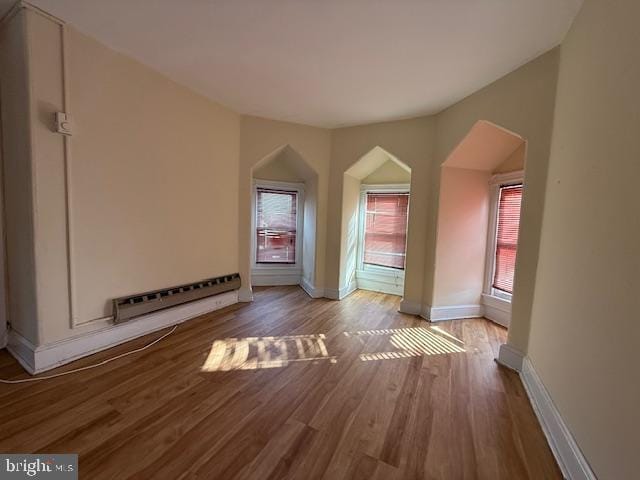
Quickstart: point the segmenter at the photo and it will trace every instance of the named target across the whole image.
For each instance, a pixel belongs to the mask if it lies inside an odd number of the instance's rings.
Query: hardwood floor
[[[0,386],[0,452],[80,453],[80,479],[274,479],[289,478],[312,479],[557,479],[562,478],[517,375],[493,362],[500,344],[506,340],[506,330],[482,318],[431,324],[416,317],[397,313],[399,298],[360,290],[342,301],[312,300],[298,287],[277,287],[257,290],[254,303],[234,306],[185,323],[170,336],[148,350],[88,371],[38,383]],[[156,333],[55,370],[61,371],[96,362],[145,344],[162,333]],[[0,377],[19,378],[26,376],[4,349],[0,353]]]

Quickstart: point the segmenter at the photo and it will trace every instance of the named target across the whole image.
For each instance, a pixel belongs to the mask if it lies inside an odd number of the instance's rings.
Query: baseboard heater
[[[157,290],[119,298],[113,299],[114,323],[120,323],[125,322],[133,318],[156,311],[227,292],[240,289],[240,273],[235,273],[161,290]]]

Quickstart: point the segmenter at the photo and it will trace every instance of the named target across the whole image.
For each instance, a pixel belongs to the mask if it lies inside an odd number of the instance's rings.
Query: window
[[[363,260],[364,265],[369,265],[404,270],[405,266],[408,210],[409,198],[408,192],[366,192],[365,206]]]
[[[497,215],[496,243],[492,287],[497,290],[511,294],[513,293],[513,286],[517,247],[521,205],[523,188],[522,184],[500,186]]]
[[[402,296],[404,289],[408,213],[410,193],[408,184],[378,185],[362,184],[358,213],[358,228],[349,227],[349,232],[353,232],[355,239],[353,246],[348,246],[347,271],[347,286]],[[354,262],[350,263],[349,258],[354,258]],[[349,252],[353,252],[355,256],[351,257]],[[348,225],[354,223],[351,218]]]
[[[298,192],[258,187],[256,191],[256,264],[296,264],[297,235],[297,214]]]

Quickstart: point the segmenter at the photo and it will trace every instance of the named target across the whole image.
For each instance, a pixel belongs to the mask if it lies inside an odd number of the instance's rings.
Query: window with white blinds
[[[500,187],[498,204],[497,219],[497,227],[494,274],[492,286],[496,289],[510,294],[513,293],[514,276],[516,259],[521,206],[523,188],[522,184]]]
[[[404,270],[405,266],[407,231],[407,221],[409,198],[409,193],[383,193],[367,192],[365,202],[364,249],[364,264]]]
[[[282,190],[257,187],[256,195],[256,264],[296,264],[297,219],[297,210],[298,192]]]

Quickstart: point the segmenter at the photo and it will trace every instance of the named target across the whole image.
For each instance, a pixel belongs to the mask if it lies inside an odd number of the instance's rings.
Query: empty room
[[[120,479],[629,480],[640,478],[640,375],[640,201],[636,196],[640,175],[640,3],[633,0],[28,0],[0,0],[0,478]]]

